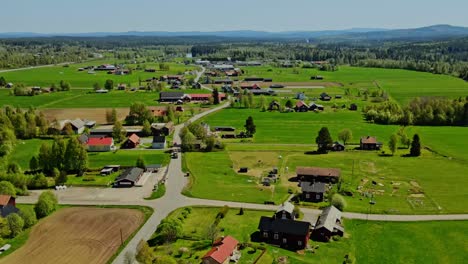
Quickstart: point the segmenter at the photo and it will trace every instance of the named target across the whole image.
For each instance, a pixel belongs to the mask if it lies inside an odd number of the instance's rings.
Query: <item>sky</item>
[[[163,1],[159,0],[0,0],[0,32],[74,33],[93,32],[158,31],[215,31],[246,30],[283,31],[304,30],[308,31],[359,28],[412,28],[438,24],[448,24],[468,27],[468,0],[304,0],[167,0]]]

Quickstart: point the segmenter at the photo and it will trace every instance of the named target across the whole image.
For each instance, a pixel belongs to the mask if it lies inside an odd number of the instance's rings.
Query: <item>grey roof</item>
[[[184,93],[182,92],[160,92],[160,99],[181,99],[184,95]]]
[[[150,165],[146,165],[145,168],[147,169],[149,168],[154,169],[158,169],[162,167],[162,165],[160,164],[148,164]]]
[[[301,188],[302,192],[322,193],[324,193],[326,184],[322,182],[314,182],[316,183],[308,182],[301,182]]]
[[[284,202],[277,210],[276,212],[278,212],[285,211],[290,213],[291,214],[292,214],[294,209],[294,205],[292,203],[288,202]]]
[[[136,182],[138,178],[144,171],[143,169],[136,167],[132,167],[134,168],[129,168],[127,169],[118,176],[115,181],[118,182],[122,180],[127,180],[131,181]]]
[[[292,219],[277,219],[270,217],[262,216],[259,224],[258,229],[264,231],[294,235],[303,236],[307,236],[309,232],[310,224],[309,222],[290,220]]]
[[[337,209],[337,208],[333,206],[329,206],[323,210],[317,221],[316,226],[315,228],[318,229],[323,227],[332,232],[336,229],[342,228],[341,224],[341,211]]]
[[[84,144],[88,142],[89,138],[89,135],[85,133],[83,134],[81,134],[78,138],[78,139],[80,142],[80,143]]]
[[[0,214],[2,217],[6,217],[11,214],[14,213],[18,213],[19,211],[19,209],[14,206],[10,204],[8,204],[4,206],[0,206]]]
[[[164,143],[166,141],[165,136],[154,136],[153,139],[153,143]]]
[[[79,129],[85,126],[85,122],[82,120],[78,118],[77,119],[70,121],[71,125],[75,127],[77,129]]]

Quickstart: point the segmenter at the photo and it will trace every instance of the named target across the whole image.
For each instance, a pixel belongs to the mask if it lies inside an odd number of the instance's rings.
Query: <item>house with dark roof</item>
[[[318,110],[322,111],[324,110],[324,106],[322,105],[317,104],[314,102],[312,102],[309,107],[309,110],[313,111],[317,111]]]
[[[360,149],[363,150],[380,150],[383,144],[379,142],[378,142],[376,137],[368,136],[366,137],[361,137],[360,140]]]
[[[353,103],[352,103],[349,108],[349,110],[353,111],[357,111],[358,107],[357,104]]]
[[[162,102],[170,102],[174,103],[180,100],[182,101],[184,96],[184,93],[182,92],[160,92],[159,95],[159,101]]]
[[[151,126],[152,131],[154,136],[169,136],[174,130],[174,125],[172,121],[170,121],[166,123],[152,123]]]
[[[260,240],[270,244],[278,245],[278,246],[289,249],[294,250],[304,249],[307,245],[309,237],[310,223],[303,221],[297,221],[290,219],[280,219],[273,217],[262,216],[258,225],[259,235]]]
[[[329,101],[331,100],[331,96],[330,96],[326,93],[324,92],[320,94],[320,100],[325,101]]]
[[[333,206],[329,206],[323,210],[321,214],[317,220],[315,227],[312,233],[312,238],[315,240],[328,242],[334,235],[343,236],[344,234],[344,228],[342,224],[341,215],[341,211],[337,209],[337,208]]]
[[[126,141],[122,144],[121,148],[129,149],[136,148],[140,143],[140,137],[135,134],[132,134],[132,135],[128,137]]]
[[[227,236],[214,242],[212,247],[202,258],[202,264],[228,264],[231,260],[235,262],[240,258],[240,254],[237,250],[238,245],[238,241],[231,236]]]
[[[326,192],[326,184],[322,182],[302,182],[300,183],[301,191],[301,198],[303,201],[312,202],[319,202],[323,201],[325,190]]]
[[[234,127],[228,126],[215,126],[214,129],[214,131],[219,132],[234,132],[236,129]]]
[[[116,179],[114,183],[115,188],[116,187],[131,187],[135,186],[135,185],[141,177],[143,175],[144,171],[143,169],[136,167],[132,167],[134,168],[129,168],[122,172]]]
[[[241,89],[246,89],[250,90],[261,89],[261,88],[258,84],[254,83],[250,83],[246,82],[247,83],[241,83],[240,86]]]
[[[333,143],[331,147],[331,150],[334,151],[344,151],[345,149],[345,145],[337,141]]]
[[[338,182],[341,172],[341,170],[336,168],[309,167],[297,167],[296,170],[297,177],[300,181],[315,182],[334,183]]]
[[[164,136],[154,136],[153,139],[152,144],[152,148],[155,149],[164,149],[166,146],[166,137]]]
[[[307,112],[309,108],[307,104],[304,101],[300,100],[302,101],[297,101],[295,106],[294,109],[297,112]]]
[[[106,152],[111,151],[115,149],[113,137],[108,137],[102,136],[104,137],[92,137],[88,138],[86,145],[89,152]]]
[[[19,212],[19,209],[17,208],[16,207],[15,197],[13,197],[9,195],[0,195],[0,213],[1,217],[6,217],[10,214]]]
[[[273,90],[269,88],[267,89],[252,89],[250,92],[254,95],[264,95],[268,96],[272,95],[276,95],[276,92]]]

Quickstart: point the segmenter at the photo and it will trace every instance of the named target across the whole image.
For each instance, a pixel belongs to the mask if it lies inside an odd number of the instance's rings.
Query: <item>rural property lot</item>
[[[141,211],[133,209],[118,209],[75,207],[62,209],[42,221],[34,227],[26,244],[10,255],[0,261],[0,263],[19,263],[23,264],[30,263],[85,263],[89,264],[94,263],[106,263],[121,245],[120,231],[121,229],[124,241],[144,222],[144,215]]]

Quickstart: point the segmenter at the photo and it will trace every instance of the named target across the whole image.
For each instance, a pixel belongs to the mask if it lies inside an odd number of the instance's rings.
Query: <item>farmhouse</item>
[[[323,101],[329,101],[331,100],[331,96],[330,96],[326,93],[324,92],[320,94],[320,99]]]
[[[234,132],[236,129],[234,127],[228,126],[215,126],[214,129],[214,131],[219,132]]]
[[[106,165],[100,172],[101,175],[110,175],[112,173],[119,171],[120,167],[120,165]]]
[[[236,68],[232,65],[228,64],[216,64],[218,65],[213,65],[213,67],[211,67],[215,70],[224,71],[230,70],[234,70]]]
[[[16,204],[15,197],[13,197],[9,195],[0,195],[0,213],[1,217],[5,217],[4,218],[13,213],[17,213],[20,211],[18,210],[20,209],[16,208]]]
[[[165,136],[154,136],[153,139],[152,144],[152,148],[155,149],[164,149],[166,145],[166,140]]]
[[[213,83],[216,84],[233,84],[233,81],[230,79],[216,79],[218,80],[214,80]]]
[[[115,188],[116,187],[130,187],[135,186],[135,185],[144,173],[144,170],[140,168],[135,167],[133,168],[129,168],[122,172],[116,179],[114,183]]]
[[[152,123],[151,126],[152,131],[154,136],[169,136],[174,130],[174,125],[172,121],[167,122],[169,123]]]
[[[295,250],[303,249],[307,246],[309,235],[310,223],[303,221],[297,221],[289,219],[280,219],[273,217],[262,216],[259,223],[258,227],[260,234],[260,240],[268,243]]]
[[[162,102],[170,102],[174,103],[178,101],[183,99],[184,95],[184,93],[182,92],[160,92],[159,95],[159,101]]]
[[[296,112],[307,112],[309,108],[305,102],[301,101],[297,101],[295,106],[294,109]]]
[[[275,95],[275,92],[269,88],[270,89],[252,89],[250,92],[254,95]]]
[[[59,121],[52,123],[50,129],[49,127],[49,131],[55,131],[55,133],[62,133],[62,134],[66,132],[66,126],[70,124],[71,128],[75,134],[79,134],[83,133],[83,132],[86,127],[88,128],[92,128],[97,123],[94,121],[88,120],[84,120],[77,118],[78,119],[70,120],[68,119]]]
[[[123,143],[122,148],[129,149],[136,148],[140,143],[140,136],[139,138],[136,134],[132,134],[131,136],[127,138],[127,140]]]
[[[349,108],[349,110],[353,111],[357,111],[358,108],[356,104],[354,103],[352,103]]]
[[[341,222],[341,212],[337,208],[333,206],[329,206],[322,211],[322,213],[317,220],[315,227],[312,233],[312,237],[316,240],[321,241],[330,241],[331,237],[336,235],[343,236],[344,232],[344,228]]]
[[[322,105],[317,104],[314,102],[312,102],[309,107],[309,110],[314,111],[318,110],[322,111],[324,110],[324,106]]]
[[[294,206],[293,204],[289,202],[286,202],[282,204],[277,210],[274,217],[277,219],[288,219],[293,220],[295,219]]]
[[[254,83],[241,83],[240,85],[241,89],[247,89],[252,90],[257,89],[261,89],[261,88],[258,84]]]
[[[301,182],[300,184],[301,190],[302,192],[301,197],[303,201],[314,202],[319,202],[323,201],[325,190],[326,192],[326,184],[322,182],[314,182],[316,183],[308,182]]]
[[[237,251],[238,241],[231,236],[227,236],[213,243],[213,247],[202,257],[203,264],[228,264],[231,260],[235,262],[240,258],[240,253]]]
[[[309,167],[297,167],[296,170],[297,178],[301,181],[316,182],[335,183],[337,182],[339,178],[341,173],[340,169],[334,168]]]
[[[114,142],[114,141],[112,137],[93,137],[89,138],[86,144],[87,144],[87,150],[90,152],[106,152],[111,151],[115,149]]]
[[[368,136],[366,137],[361,137],[360,142],[360,149],[363,150],[379,150],[382,146],[383,144],[377,141],[376,137]]]
[[[98,135],[101,136],[106,136],[111,137],[113,133],[113,125],[104,125],[90,130],[90,135],[94,137]],[[123,128],[126,132],[126,136],[129,136],[133,134],[137,134],[138,136],[142,136],[142,132],[143,126],[124,126]]]
[[[339,142],[334,142],[331,147],[331,150],[334,151],[344,151],[345,149],[345,145]]]
[[[113,65],[107,64],[102,64],[104,65],[100,65],[94,68],[94,70],[99,71],[112,71],[117,69],[117,67]]]

